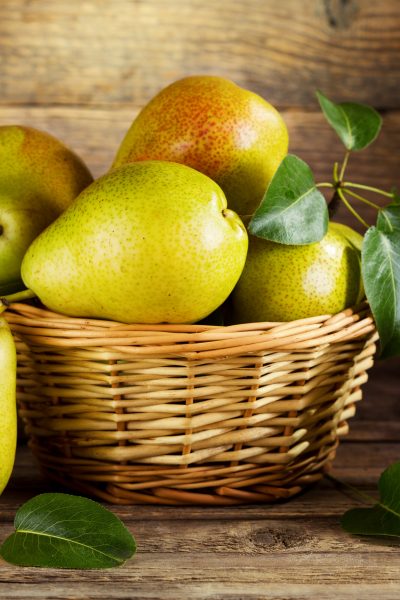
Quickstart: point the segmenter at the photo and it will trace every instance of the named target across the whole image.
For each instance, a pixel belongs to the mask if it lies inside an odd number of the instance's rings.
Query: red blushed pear
[[[134,121],[121,144],[113,164],[114,168],[130,162],[152,159],[165,160],[185,164],[207,175],[219,184],[227,197],[228,207],[241,215],[252,214],[260,202],[276,170],[288,149],[288,132],[282,117],[274,107],[258,95],[240,87],[228,80],[220,77],[199,75],[182,79],[165,88],[145,106]]]
[[[20,268],[23,256],[31,241],[61,213],[66,209],[80,192],[93,181],[91,174],[80,158],[60,141],[47,133],[30,127],[14,125],[12,126],[0,126],[0,294],[5,295],[21,289]]]

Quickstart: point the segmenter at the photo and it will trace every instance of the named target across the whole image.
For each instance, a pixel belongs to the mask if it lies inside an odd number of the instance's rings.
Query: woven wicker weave
[[[257,323],[223,327],[200,325],[127,325],[106,321],[70,318],[24,304],[13,304],[5,314],[17,340],[18,362],[18,403],[32,449],[45,473],[52,478],[79,491],[115,503],[200,504],[223,505],[256,502],[268,502],[296,494],[306,485],[319,479],[334,457],[339,437],[347,432],[347,419],[355,413],[354,403],[361,399],[360,387],[367,379],[366,370],[372,366],[376,336],[373,322],[365,307],[356,313],[349,309],[334,316],[323,316],[285,323]]]

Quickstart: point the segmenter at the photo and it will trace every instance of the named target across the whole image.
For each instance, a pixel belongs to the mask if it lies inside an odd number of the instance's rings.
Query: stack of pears
[[[221,305],[232,294],[230,321],[282,321],[339,311],[361,298],[359,240],[349,240],[349,232],[332,225],[322,242],[308,246],[283,246],[250,236],[250,247],[248,255],[248,236],[239,215],[251,215],[258,206],[277,168],[288,151],[288,132],[282,117],[274,107],[257,95],[221,77],[195,76],[177,81],[160,92],[138,114],[122,142],[110,171],[84,190],[67,210],[31,244],[23,260],[21,272],[24,283],[51,309],[72,316],[100,317],[125,322],[152,323],[189,323],[201,320]]]
[[[25,256],[21,271],[25,285],[34,291],[45,305],[64,314],[106,318],[119,321],[147,323],[189,323],[201,320],[221,305],[232,292],[243,270],[248,248],[248,234],[235,210],[243,214],[255,209],[288,147],[288,134],[283,119],[271,105],[258,96],[220,77],[199,76],[185,78],[166,88],[149,103],[136,118],[122,143],[110,171],[82,192],[73,204],[32,243]]]

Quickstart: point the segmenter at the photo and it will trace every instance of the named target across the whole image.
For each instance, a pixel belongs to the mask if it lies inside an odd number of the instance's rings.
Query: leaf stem
[[[334,184],[329,182],[323,182],[316,184],[317,189],[319,187],[334,188]]]
[[[368,223],[357,213],[348,201],[344,195],[343,190],[339,187],[338,186],[337,191],[337,192],[340,198],[343,202],[347,208],[356,219],[368,229],[369,227]]]
[[[344,189],[345,192],[349,195],[372,207],[379,211],[381,208],[380,206],[364,197],[348,189]]]
[[[350,151],[347,150],[342,164],[339,176],[339,181],[342,182],[343,180],[344,175],[348,162],[350,155]]]
[[[391,192],[387,192],[378,188],[362,184],[360,184],[349,182],[343,182],[343,187],[348,188],[346,187],[361,189],[373,192],[389,198],[394,198],[394,194]]]
[[[338,162],[335,162],[333,168],[333,176],[334,184],[336,184],[336,187],[339,182],[338,169]]]
[[[332,482],[338,487],[344,487],[348,489],[358,496],[367,504],[375,504],[379,502],[378,500],[368,494],[361,491],[355,487],[329,474],[325,474],[325,477]]]

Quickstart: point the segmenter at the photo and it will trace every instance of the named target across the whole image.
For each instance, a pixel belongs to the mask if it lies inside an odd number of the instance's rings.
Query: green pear
[[[126,322],[149,323],[186,323],[198,321],[209,314],[227,298],[237,281],[245,263],[248,242],[246,229],[237,215],[226,208],[226,199],[220,187],[208,177],[187,166],[170,162],[144,161],[123,166],[100,178],[82,192],[72,205],[31,244],[23,260],[21,271],[26,286],[35,292],[43,303],[51,309],[68,315],[106,318]]]
[[[186,164],[204,173],[216,181],[222,188],[227,198],[229,208],[242,215],[252,214],[260,202],[278,166],[288,151],[288,132],[282,117],[274,107],[258,95],[241,87],[222,77],[200,75],[185,78],[177,81],[164,89],[144,107],[134,121],[122,142],[112,166],[117,167],[125,163],[149,159],[160,159]]]
[[[93,180],[88,170],[78,156],[51,135],[31,127],[17,126],[0,126],[0,295],[11,293],[21,288],[20,267],[23,256],[31,241],[70,204],[83,188],[90,184]]]
[[[0,495],[7,484],[13,468],[16,448],[17,434],[16,388],[16,352],[13,338],[7,323],[4,318],[0,317],[0,433]]]
[[[360,299],[361,279],[360,252],[348,238],[349,232],[338,224],[330,223],[327,233],[320,242],[301,246],[285,245],[250,236],[248,257],[241,277],[232,295],[231,302],[232,315],[235,322],[289,321],[324,314],[334,314],[352,305],[357,304]],[[350,229],[355,240],[359,234]]]
[[[358,258],[360,267],[360,274],[361,272],[361,253],[363,241],[363,236],[356,231],[350,227],[344,224],[335,222],[331,222],[330,226],[344,236],[350,244],[352,244],[357,251]],[[358,296],[355,304],[359,304],[365,297],[365,291],[362,278],[360,275],[360,283]]]

